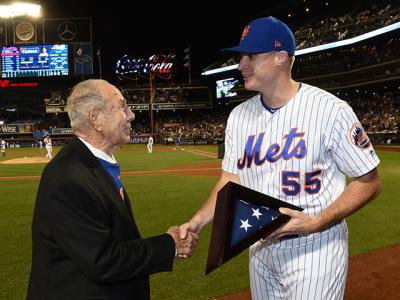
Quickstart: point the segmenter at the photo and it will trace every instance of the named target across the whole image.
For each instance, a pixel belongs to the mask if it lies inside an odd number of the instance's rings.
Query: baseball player
[[[343,299],[348,263],[348,233],[344,218],[358,210],[380,193],[380,181],[376,166],[380,163],[368,137],[350,106],[330,93],[310,85],[294,81],[291,77],[291,68],[294,62],[295,42],[293,34],[287,26],[274,17],[255,19],[245,28],[239,45],[225,50],[239,52],[241,57],[238,69],[242,74],[246,89],[261,93],[238,106],[229,115],[225,135],[225,153],[222,165],[222,175],[207,201],[191,219],[180,227],[182,239],[189,230],[199,233],[213,218],[217,193],[227,182],[232,181],[304,208],[302,212],[280,207],[279,212],[291,217],[290,221],[265,238],[250,247],[250,260],[249,267],[252,299]],[[346,188],[346,174],[352,180]]]
[[[50,137],[50,136],[47,135],[44,140],[45,147],[47,151],[47,153],[45,157],[51,159],[52,159],[52,141]]]
[[[152,153],[153,147],[153,145],[154,141],[152,136],[150,136],[148,140],[147,147],[148,153]]]
[[[5,140],[1,139],[0,144],[0,151],[2,156],[4,157],[6,155],[5,151],[6,147],[6,143]]]
[[[181,136],[179,131],[175,136],[175,149],[178,150],[182,150],[181,147]]]

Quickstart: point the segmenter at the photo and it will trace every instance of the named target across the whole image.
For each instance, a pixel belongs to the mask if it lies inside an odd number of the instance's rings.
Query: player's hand
[[[170,229],[166,232],[171,235],[174,240],[176,249],[177,251],[177,256],[180,258],[187,258],[192,256],[197,244],[198,239],[198,235],[192,232],[188,233],[186,238],[182,239],[180,237],[180,232],[178,227],[176,226],[169,228]]]
[[[183,224],[179,227],[180,233],[180,237],[181,239],[185,239],[187,236],[189,232],[195,233],[198,236],[200,233],[200,223],[196,222],[191,220],[191,221],[188,222]]]
[[[273,232],[264,239],[268,242],[274,242],[285,236],[292,235],[297,235],[308,234],[313,233],[319,231],[320,225],[320,221],[318,216],[312,217],[300,211],[287,208],[279,208],[279,213],[290,216],[292,218],[288,222]]]
[[[197,242],[199,237],[200,231],[200,224],[192,220],[188,222],[183,224],[179,227],[180,237],[180,239],[184,240],[190,238],[191,235],[192,237],[192,238],[196,239],[196,243]],[[190,257],[184,254],[178,254],[179,258],[187,258]]]

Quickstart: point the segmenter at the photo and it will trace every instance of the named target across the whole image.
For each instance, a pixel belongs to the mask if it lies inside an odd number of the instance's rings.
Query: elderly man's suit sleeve
[[[52,228],[50,235],[75,265],[83,273],[94,282],[116,282],[138,277],[161,271],[171,271],[175,252],[175,245],[171,235],[165,234],[146,239],[117,240],[112,234],[110,226],[112,226],[109,213],[110,209],[106,206],[114,204],[110,202],[99,201],[100,196],[89,190],[77,181],[69,180],[52,187],[47,199],[45,217],[51,224],[48,228]]]

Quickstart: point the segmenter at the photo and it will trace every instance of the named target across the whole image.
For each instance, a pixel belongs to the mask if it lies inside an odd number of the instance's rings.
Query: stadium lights
[[[324,45],[316,46],[304,49],[298,50],[295,53],[296,56],[315,52],[344,46],[352,44],[386,33],[400,28],[400,22],[395,23],[372,31],[358,36],[340,41],[329,43]]]
[[[237,69],[238,65],[239,64],[234,64],[236,65],[232,65],[225,67],[209,70],[202,73],[201,75],[210,75],[212,74],[224,72],[230,70]]]
[[[400,22],[395,23],[372,31],[358,36],[340,41],[330,43],[318,46],[316,46],[295,51],[295,56],[298,56],[306,54],[320,51],[344,46],[356,43],[376,36],[381,35],[394,30],[400,29]],[[210,70],[201,73],[201,75],[209,75],[224,72],[230,70],[237,69],[238,64],[229,66]]]
[[[12,18],[22,16],[40,17],[41,6],[37,4],[28,3],[22,2],[18,2],[8,5],[0,5],[0,18]]]

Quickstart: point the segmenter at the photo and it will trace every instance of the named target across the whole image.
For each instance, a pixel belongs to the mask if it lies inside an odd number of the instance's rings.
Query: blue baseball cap
[[[264,17],[252,21],[244,28],[239,45],[234,47],[222,49],[221,51],[229,51],[247,53],[262,53],[274,51],[286,51],[290,57],[294,55],[296,47],[295,37],[289,27],[275,17]]]

